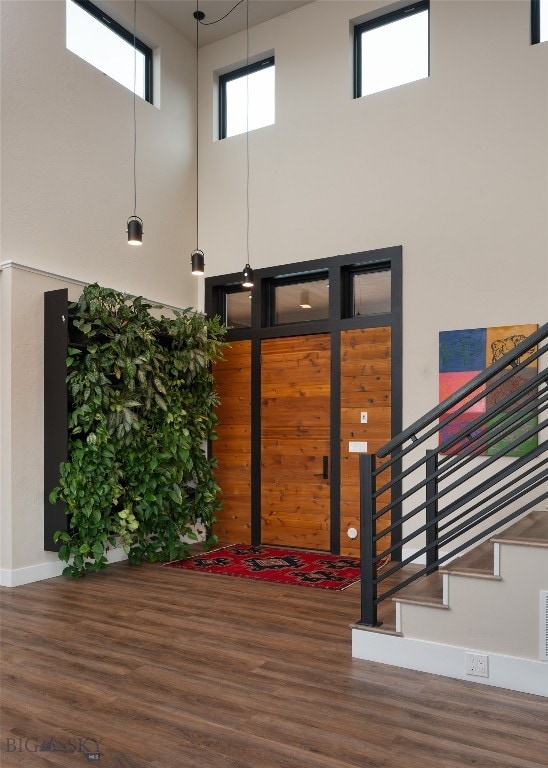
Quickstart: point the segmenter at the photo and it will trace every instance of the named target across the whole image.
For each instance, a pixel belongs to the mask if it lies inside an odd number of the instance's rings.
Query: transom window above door
[[[225,301],[224,314],[226,325],[231,328],[248,328],[251,326],[252,292],[248,290],[234,290],[225,292]]]
[[[240,272],[208,280],[208,313],[219,315],[228,328],[243,339],[249,329],[272,329],[285,326],[283,333],[291,332],[289,326],[315,323],[315,330],[306,332],[320,332],[319,326],[327,323],[356,321],[360,318],[371,318],[367,322],[377,326],[384,315],[389,316],[394,310],[394,301],[398,302],[399,271],[394,272],[394,259],[399,259],[400,249],[388,248],[290,265],[254,270],[254,286],[250,289],[243,287]]]
[[[391,312],[391,274],[389,268],[379,270],[375,269],[352,272],[351,292],[352,296],[352,307],[350,316],[354,317],[362,315],[373,315]]]
[[[310,322],[316,320],[323,320],[329,318],[329,280],[327,275],[316,279],[309,279],[297,282],[275,281],[271,284],[270,305],[270,325],[280,325],[290,323]]]

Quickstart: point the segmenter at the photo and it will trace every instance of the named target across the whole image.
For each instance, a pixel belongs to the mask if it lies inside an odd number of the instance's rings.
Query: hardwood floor
[[[3,766],[82,766],[82,748],[93,752],[98,741],[101,755],[97,765],[124,768],[330,768],[535,768],[548,765],[548,699],[351,659],[349,625],[359,617],[359,585],[335,593],[303,587],[288,587],[242,579],[166,569],[156,565],[133,567],[123,563],[77,582],[61,578],[2,591],[2,702],[0,761]],[[50,745],[72,751],[31,751],[50,739]]]

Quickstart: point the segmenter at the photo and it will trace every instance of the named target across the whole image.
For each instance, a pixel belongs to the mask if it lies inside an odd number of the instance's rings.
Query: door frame
[[[330,551],[334,554],[340,553],[340,487],[341,471],[340,448],[340,423],[341,331],[366,328],[391,327],[391,432],[393,436],[402,431],[402,246],[379,249],[259,269],[254,269],[254,285],[250,327],[229,329],[226,341],[251,339],[251,544],[257,547],[261,542],[261,343],[263,339],[324,333],[331,333],[331,435],[330,440],[331,462],[331,504]],[[329,319],[274,326],[271,324],[270,301],[272,283],[278,279],[306,277],[317,272],[327,272],[329,277]],[[350,279],[352,272],[389,266],[391,277],[391,311],[387,313],[351,317],[348,303]],[[205,278],[205,311],[208,316],[219,315],[224,318],[226,294],[241,284],[242,276],[240,272]],[[392,544],[401,540],[401,505],[396,504],[392,512],[392,523],[397,523],[392,532]],[[401,473],[401,462],[396,461],[393,470],[395,477]],[[401,496],[401,484],[394,483],[394,493],[396,498]],[[401,545],[393,554],[394,559],[401,559]]]

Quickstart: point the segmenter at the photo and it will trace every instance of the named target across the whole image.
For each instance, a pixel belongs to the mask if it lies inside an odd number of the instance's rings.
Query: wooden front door
[[[283,338],[263,339],[261,347],[261,541],[266,544],[274,544],[326,551],[330,550],[330,486],[329,482],[330,452],[330,333]]]

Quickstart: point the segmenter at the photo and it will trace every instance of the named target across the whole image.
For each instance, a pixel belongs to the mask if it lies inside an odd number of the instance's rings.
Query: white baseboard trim
[[[352,628],[352,657],[359,659],[366,660],[491,686],[548,697],[548,663],[545,662],[493,653],[480,649],[464,648],[415,639]],[[488,678],[466,675],[465,670],[465,654],[470,651],[488,655],[489,673]]]
[[[7,587],[15,587],[43,580],[60,576],[66,564],[58,559],[46,562],[21,568],[11,570],[7,569],[0,569],[0,586]],[[127,556],[121,547],[107,551],[107,561],[111,563],[127,560]]]

